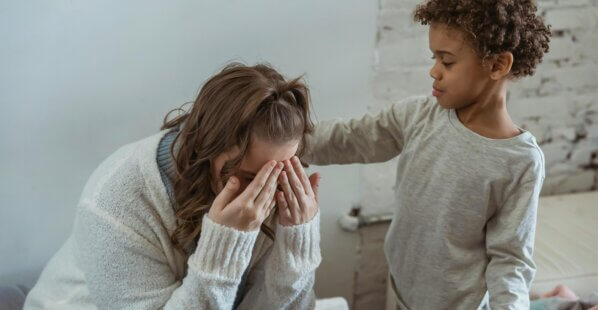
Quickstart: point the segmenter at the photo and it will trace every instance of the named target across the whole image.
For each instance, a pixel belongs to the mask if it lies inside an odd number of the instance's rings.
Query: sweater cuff
[[[276,240],[276,246],[283,256],[286,254],[290,267],[296,270],[315,269],[321,263],[320,238],[320,211],[308,222],[303,224],[291,226],[284,226],[277,223]]]
[[[250,261],[254,244],[260,230],[250,231],[242,231],[213,222],[206,214],[203,218],[200,238],[196,250],[190,257],[188,262],[189,268],[204,277],[220,279],[236,282],[240,280]]]

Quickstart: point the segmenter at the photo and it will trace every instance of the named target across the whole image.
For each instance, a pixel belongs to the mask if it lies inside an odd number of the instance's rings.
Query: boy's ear
[[[490,74],[490,78],[494,80],[498,80],[509,75],[513,64],[514,58],[512,52],[504,52],[495,56],[493,61],[491,70]]]

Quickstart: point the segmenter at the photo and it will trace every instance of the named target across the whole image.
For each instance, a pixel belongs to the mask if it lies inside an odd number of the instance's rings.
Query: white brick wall
[[[542,194],[545,195],[597,189],[598,177],[598,33],[598,0],[538,0],[539,12],[552,27],[553,35],[549,51],[533,77],[525,78],[511,85],[509,93],[509,110],[517,124],[532,132],[537,138],[546,156],[546,180]],[[428,72],[432,62],[427,40],[427,27],[419,25],[412,21],[412,13],[419,0],[379,0],[378,30],[375,53],[374,77],[372,87],[376,101],[367,108],[373,113],[407,96],[430,93],[431,81]],[[362,204],[366,213],[386,212],[391,208],[392,190],[395,176],[396,160],[382,164],[364,166],[362,171],[364,183]]]
[[[553,37],[551,41],[550,50],[534,76],[513,84],[509,96],[509,108],[516,122],[533,133],[537,138],[546,156],[546,178],[543,190],[544,195],[593,190],[597,189],[598,169],[596,158],[598,151],[598,136],[595,131],[598,123],[598,44],[598,1],[576,0],[544,0],[538,2],[539,8],[547,23],[552,25]]]

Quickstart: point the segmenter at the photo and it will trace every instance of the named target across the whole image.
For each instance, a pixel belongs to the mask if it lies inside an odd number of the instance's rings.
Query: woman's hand
[[[225,186],[215,199],[208,213],[209,218],[216,223],[240,230],[245,231],[249,231],[258,229],[264,220],[267,218],[275,204],[274,196],[276,192],[277,180],[282,169],[283,165],[274,161],[269,161],[260,170],[254,179],[242,193],[235,198],[235,195],[239,189],[240,183],[238,179],[233,176],[229,178]]]
[[[308,222],[318,213],[318,189],[320,177],[319,173],[314,173],[308,178],[298,158],[295,156],[290,160],[284,161],[284,171],[280,173],[279,182],[283,192],[277,192],[276,199],[278,203],[280,224],[284,226],[300,225]]]

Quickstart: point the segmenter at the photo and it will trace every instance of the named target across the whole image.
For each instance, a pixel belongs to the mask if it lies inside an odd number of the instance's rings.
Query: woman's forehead
[[[280,143],[271,143],[258,139],[252,139],[248,150],[241,163],[240,170],[245,173],[256,174],[261,168],[265,164],[269,161],[274,160],[278,162],[290,159],[296,154],[299,145],[299,141],[292,141],[288,143],[278,144]]]

